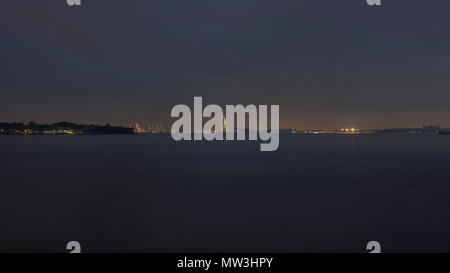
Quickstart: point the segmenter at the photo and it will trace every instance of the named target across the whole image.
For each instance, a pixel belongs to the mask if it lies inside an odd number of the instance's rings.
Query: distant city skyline
[[[5,123],[21,123],[25,125],[29,125],[31,123],[35,123],[43,125],[46,124],[69,123],[90,125],[107,126],[119,126],[129,128],[133,128],[139,130],[145,131],[149,129],[160,128],[169,131],[173,123],[166,123],[159,121],[155,121],[148,123],[137,121],[132,121],[125,124],[121,124],[108,122],[104,123],[88,122],[79,122],[71,120],[62,120],[46,122],[38,122],[34,120],[27,121],[23,120],[19,121],[16,120],[12,121],[6,121],[0,120],[0,124]],[[428,124],[424,124],[412,126],[383,127],[375,128],[370,128],[354,126],[328,127],[313,127],[307,128],[288,126],[282,127],[281,125],[280,129],[310,130],[319,130],[342,131],[346,130],[348,131],[353,129],[358,131],[363,130],[375,130],[398,129],[414,129],[431,128],[450,129],[450,126],[446,127],[441,125],[437,123],[430,123]],[[204,118],[203,125],[208,118]]]

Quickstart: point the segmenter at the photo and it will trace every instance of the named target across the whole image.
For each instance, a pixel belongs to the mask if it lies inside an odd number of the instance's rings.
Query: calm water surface
[[[259,142],[175,142],[168,136],[0,136],[0,252],[66,252],[65,244],[73,239],[81,242],[83,252],[145,252],[200,251],[223,252],[233,251],[326,252],[365,252],[366,242],[373,240],[381,241],[383,252],[450,252],[450,136],[424,135],[375,135],[371,136],[282,136],[278,152],[259,152]]]

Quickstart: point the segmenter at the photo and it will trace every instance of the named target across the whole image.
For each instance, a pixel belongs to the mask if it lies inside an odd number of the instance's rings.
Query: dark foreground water
[[[286,136],[281,138],[280,149],[276,152],[259,152],[259,142],[173,142],[169,136],[0,136],[0,252],[65,252],[66,242],[74,240],[81,242],[83,252],[144,252],[201,251],[222,252],[235,251],[320,252],[365,252],[366,242],[373,240],[380,241],[384,252],[450,252],[450,136]]]

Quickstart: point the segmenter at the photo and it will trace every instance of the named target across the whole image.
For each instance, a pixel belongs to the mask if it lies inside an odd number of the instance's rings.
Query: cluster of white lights
[[[340,130],[343,132],[356,132],[360,130],[353,128],[352,128],[344,128]]]

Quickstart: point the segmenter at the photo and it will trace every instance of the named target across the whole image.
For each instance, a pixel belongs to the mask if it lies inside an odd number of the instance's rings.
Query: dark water
[[[278,152],[259,152],[259,142],[173,142],[169,136],[0,136],[0,252],[65,252],[66,242],[74,240],[81,242],[83,252],[151,252],[196,251],[226,252],[230,251],[329,252],[365,252],[366,242],[373,240],[380,241],[384,252],[450,252],[450,136],[351,136],[286,136],[281,138]]]

